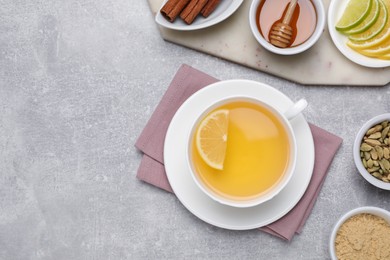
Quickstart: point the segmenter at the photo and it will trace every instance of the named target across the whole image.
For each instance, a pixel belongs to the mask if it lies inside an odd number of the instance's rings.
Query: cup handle
[[[292,107],[287,110],[284,114],[288,120],[291,120],[301,113],[307,106],[308,104],[306,100],[302,98],[303,99],[301,99],[295,103]]]

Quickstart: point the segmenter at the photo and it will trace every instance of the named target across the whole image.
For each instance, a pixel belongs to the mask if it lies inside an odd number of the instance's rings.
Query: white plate
[[[204,88],[193,95],[183,103],[176,113],[171,122],[166,135],[164,150],[164,163],[169,182],[174,192],[183,205],[191,212],[204,221],[215,226],[228,229],[239,230],[254,229],[271,223],[288,213],[298,202],[303,195],[311,179],[314,163],[314,144],[312,135],[308,124],[301,114],[291,121],[293,129],[297,139],[298,150],[296,169],[289,183],[279,194],[269,201],[261,205],[248,208],[237,208],[223,205],[211,199],[200,190],[191,177],[186,161],[186,144],[192,121],[197,116],[216,99],[232,96],[236,94],[254,97],[274,106],[281,111],[285,111],[294,104],[289,98],[277,90],[265,84],[247,80],[230,80],[218,82]]]
[[[386,67],[390,66],[390,61],[386,60],[383,60],[372,58],[362,55],[348,47],[346,43],[349,39],[344,35],[335,30],[335,26],[338,20],[339,20],[343,13],[347,4],[351,0],[331,0],[328,11],[328,29],[332,39],[335,45],[339,50],[342,54],[352,61],[362,66],[375,68]]]
[[[173,23],[169,22],[166,18],[164,18],[161,14],[159,10],[156,15],[155,20],[158,24],[164,27],[171,29],[185,31],[195,30],[205,28],[216,24],[224,20],[234,13],[239,7],[242,4],[243,0],[223,0],[211,14],[207,18],[203,18],[201,15],[195,19],[191,25],[187,25],[179,16],[176,19]],[[168,1],[165,0],[161,7]]]

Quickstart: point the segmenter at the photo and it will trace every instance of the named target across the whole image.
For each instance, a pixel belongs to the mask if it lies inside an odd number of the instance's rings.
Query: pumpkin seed
[[[390,161],[386,159],[382,159],[381,161],[387,171],[389,171],[390,169]]]
[[[382,130],[383,126],[381,125],[377,125],[371,128],[367,131],[366,135],[370,135],[374,133]]]
[[[377,160],[378,159],[378,155],[375,149],[372,149],[370,152],[371,157],[373,160]]]
[[[375,146],[375,149],[378,155],[378,159],[381,160],[382,159],[384,154],[383,153],[383,148],[379,146]]]
[[[373,147],[366,143],[362,143],[360,149],[362,151],[366,152],[371,151]]]
[[[363,157],[362,162],[363,166],[366,168],[368,168],[367,162]]]
[[[383,172],[386,172],[386,169],[382,161],[379,161],[380,168],[381,168]]]
[[[371,174],[373,175],[373,176],[377,178],[382,179],[383,176],[381,176],[383,175],[378,172],[375,172]]]
[[[372,173],[377,171],[381,168],[379,167],[375,166],[367,169],[368,171],[368,172]]]
[[[388,135],[390,128],[390,126],[388,126],[382,130],[381,134],[381,138],[383,139]]]
[[[385,159],[390,159],[390,151],[388,147],[384,147],[383,150],[383,155]]]
[[[377,146],[381,145],[381,142],[377,141],[379,140],[367,138],[367,139],[363,141],[371,146]]]
[[[370,159],[366,161],[366,167],[370,168],[374,166],[373,163],[373,161],[370,157]],[[363,163],[364,164],[365,159],[362,160],[364,160]]]
[[[382,133],[381,132],[378,132],[374,133],[368,136],[369,139],[378,139],[382,137]]]

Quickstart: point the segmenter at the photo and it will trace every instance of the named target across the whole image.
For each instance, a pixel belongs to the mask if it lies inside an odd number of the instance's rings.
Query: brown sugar
[[[342,224],[337,233],[335,243],[337,259],[342,260],[372,260],[370,259],[379,260],[390,260],[390,224],[380,217],[367,213],[363,213],[351,217]]]

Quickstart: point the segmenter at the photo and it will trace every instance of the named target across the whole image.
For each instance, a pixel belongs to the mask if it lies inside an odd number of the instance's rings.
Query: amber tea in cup
[[[295,166],[296,150],[295,138],[288,120],[280,113],[265,103],[249,98],[233,98],[219,102],[213,106],[200,117],[191,131],[188,149],[188,160],[195,181],[204,192],[214,199],[228,205],[242,207],[257,205],[271,198],[283,188],[291,176]],[[217,110],[229,110],[228,119],[226,154],[222,169],[216,169],[208,165],[203,159],[198,150],[196,143],[196,133],[203,119]]]

